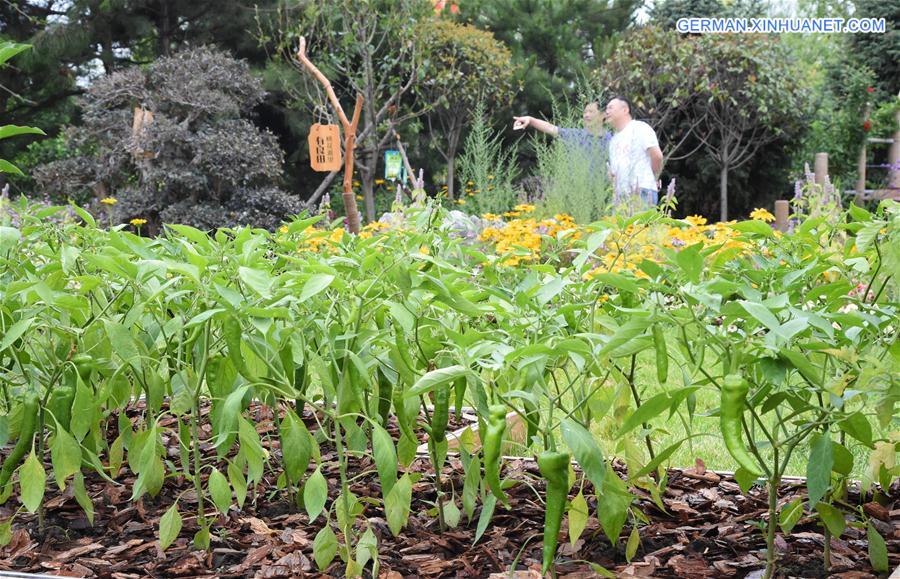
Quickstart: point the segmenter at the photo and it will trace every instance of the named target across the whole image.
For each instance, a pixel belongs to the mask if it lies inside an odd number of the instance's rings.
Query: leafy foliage
[[[258,129],[244,117],[265,97],[258,80],[249,74],[247,65],[208,48],[200,48],[159,60],[145,70],[133,67],[93,82],[84,101],[83,126],[68,130],[66,144],[76,155],[40,167],[36,172],[37,181],[50,190],[78,198],[89,188],[98,196],[113,196],[117,201],[112,208],[112,221],[123,222],[133,218],[148,219],[157,228],[161,221],[187,223],[210,229],[219,225],[246,223],[273,229],[286,215],[300,211],[299,201],[273,187],[281,173],[283,154],[273,134]],[[145,110],[153,114],[135,128],[133,119]]]

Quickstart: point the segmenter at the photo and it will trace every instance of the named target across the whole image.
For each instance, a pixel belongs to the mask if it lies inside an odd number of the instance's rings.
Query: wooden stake
[[[775,229],[782,232],[787,232],[789,215],[790,211],[789,206],[789,202],[786,200],[775,200]]]
[[[828,153],[816,153],[815,156],[814,165],[815,183],[821,187],[824,187],[828,173]]]
[[[352,178],[354,166],[354,156],[356,134],[363,104],[363,98],[361,94],[357,94],[356,102],[353,113],[352,119],[348,119],[329,80],[309,59],[306,54],[306,39],[301,35],[297,58],[318,81],[324,88],[331,104],[337,115],[344,131],[345,156],[344,163],[343,191],[342,196],[348,223],[348,228],[351,233],[358,234],[360,230],[360,218],[352,185]]]

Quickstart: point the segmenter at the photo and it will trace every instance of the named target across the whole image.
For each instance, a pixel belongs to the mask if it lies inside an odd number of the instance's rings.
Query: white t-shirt
[[[630,195],[641,189],[649,189],[657,192],[656,179],[653,172],[650,157],[647,150],[652,147],[659,147],[657,138],[653,130],[646,122],[631,120],[622,130],[614,134],[609,145],[609,157],[610,169],[615,177],[615,190],[618,195]]]

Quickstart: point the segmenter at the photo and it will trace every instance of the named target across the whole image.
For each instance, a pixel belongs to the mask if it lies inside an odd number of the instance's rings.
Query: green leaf
[[[292,481],[298,483],[302,480],[309,465],[312,449],[311,435],[303,422],[293,411],[288,409],[281,423],[280,433],[281,437],[281,445],[285,470]]]
[[[75,473],[73,481],[74,495],[78,503],[84,511],[91,525],[94,523],[94,508],[93,503],[85,488],[83,475],[80,470]]]
[[[269,273],[265,271],[241,266],[237,272],[242,282],[263,298],[267,298],[271,297],[271,288],[273,280]]]
[[[569,418],[564,418],[561,423],[561,432],[564,440],[583,471],[599,492],[602,487],[605,476],[605,463],[602,452],[589,432],[580,424]]]
[[[207,483],[210,495],[215,506],[220,513],[226,513],[231,505],[232,501],[232,492],[227,479],[219,470],[214,468],[210,473]]]
[[[755,235],[761,235],[766,237],[770,237],[774,236],[773,230],[771,226],[763,221],[759,220],[747,220],[731,225],[731,228],[742,233],[747,233]]]
[[[569,506],[568,517],[568,531],[570,542],[573,544],[578,540],[586,527],[589,516],[588,506],[582,491],[580,489],[579,492],[572,500]]]
[[[95,416],[97,409],[97,405],[93,391],[79,378],[76,383],[76,392],[73,403],[71,425],[70,423],[71,432],[77,440],[82,441],[91,429],[94,423]]]
[[[0,158],[0,173],[7,173],[19,176],[24,176],[24,173],[17,167],[8,161]]]
[[[459,524],[461,516],[461,512],[457,506],[455,501],[455,497],[452,497],[444,503],[444,522],[451,528],[455,528]]]
[[[621,437],[640,425],[650,422],[650,419],[654,418],[670,407],[672,400],[668,393],[660,393],[645,401],[627,418],[619,430],[616,436]]]
[[[861,412],[857,411],[841,421],[838,425],[840,429],[852,437],[869,447],[872,447],[872,427],[867,417]]]
[[[313,552],[317,567],[321,570],[327,568],[334,559],[337,552],[338,546],[337,538],[330,525],[326,524],[316,535],[313,545]]]
[[[496,505],[497,499],[494,494],[489,494],[485,497],[479,518],[474,539],[473,544],[477,543],[484,533],[493,515]]]
[[[811,440],[810,456],[807,464],[807,485],[810,504],[814,505],[824,497],[830,487],[833,462],[833,451],[830,433],[815,433]]]
[[[408,473],[405,473],[397,482],[386,496],[384,501],[386,518],[390,529],[394,536],[398,536],[403,527],[406,525],[410,511],[412,494],[412,483]]]
[[[80,471],[82,459],[81,447],[71,434],[61,428],[57,430],[50,448],[51,452],[51,458],[55,479],[61,491],[65,489],[65,482],[68,477]]]
[[[45,493],[46,477],[45,471],[41,462],[36,456],[33,448],[28,457],[24,463],[19,469],[20,496],[22,503],[29,512],[34,513],[39,508]]]
[[[160,549],[164,551],[177,539],[182,527],[182,518],[177,507],[177,502],[174,502],[171,506],[161,518],[159,533]]]
[[[837,473],[847,476],[851,474],[853,468],[854,460],[853,454],[846,448],[842,445],[836,442],[832,442],[833,465],[832,470]]]
[[[595,563],[589,563],[590,566],[593,572],[597,573],[598,575],[612,579],[615,579],[616,575],[612,572],[608,570],[600,565]]]
[[[592,282],[597,282],[620,290],[627,293],[639,293],[639,287],[635,281],[623,275],[616,273],[598,273],[591,276]]]
[[[612,544],[616,544],[626,521],[629,507],[633,498],[624,482],[615,472],[611,466],[607,465],[604,478],[598,496],[597,514],[604,532]]]
[[[636,523],[633,527],[626,545],[626,561],[630,562],[634,557],[640,544],[640,536]]]
[[[826,503],[819,502],[815,507],[820,516],[821,520],[835,538],[839,537],[843,532],[846,526],[845,518],[842,512],[833,506]]]
[[[6,547],[11,542],[12,536],[11,527],[14,519],[15,518],[11,516],[1,523],[0,524],[0,547]]]
[[[141,361],[140,354],[135,341],[130,331],[122,324],[105,319],[104,324],[108,337],[113,350],[125,364],[129,364],[137,370],[141,370]]]
[[[696,244],[677,252],[675,256],[675,260],[677,264],[684,272],[686,276],[691,283],[699,283],[704,264],[703,257],[700,253],[701,244]]]
[[[458,378],[465,376],[468,370],[465,366],[459,365],[454,365],[447,367],[434,370],[425,374],[408,390],[404,394],[404,398],[417,397],[433,390],[437,387],[454,381]]]
[[[398,459],[395,447],[392,439],[387,431],[381,426],[377,424],[373,424],[372,433],[372,444],[374,457],[382,487],[382,497],[389,494],[397,480],[397,469]]]
[[[0,44],[0,64],[4,63],[18,54],[26,50],[30,49],[33,45],[5,41]]]
[[[247,495],[247,482],[242,470],[236,466],[233,462],[229,462],[227,469],[228,477],[233,488],[237,504],[242,509]]]
[[[320,468],[318,466],[315,471],[309,478],[305,484],[303,492],[304,503],[310,522],[314,521],[322,511],[326,503],[328,494],[328,488],[327,481],[323,475]]]
[[[789,534],[803,514],[803,502],[801,499],[797,499],[781,508],[779,516],[779,523],[784,533]]]
[[[650,326],[650,318],[645,315],[640,317],[633,317],[627,322],[616,330],[609,340],[596,354],[597,358],[605,356],[614,350],[626,344],[644,332]]]
[[[298,300],[304,302],[317,295],[329,287],[335,278],[335,275],[325,274],[314,274],[305,283]]]
[[[876,572],[885,573],[889,571],[889,562],[886,544],[884,539],[878,532],[870,522],[867,526],[868,550],[868,555],[873,568]]]
[[[26,332],[32,325],[35,319],[31,317],[22,319],[8,327],[6,332],[0,342],[0,351],[6,350],[8,348]]]
[[[44,131],[38,128],[25,126],[9,125],[0,126],[0,140],[19,135],[28,134],[47,135]]]

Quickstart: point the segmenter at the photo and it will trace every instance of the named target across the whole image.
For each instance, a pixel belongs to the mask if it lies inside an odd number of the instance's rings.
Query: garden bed
[[[168,479],[159,497],[131,502],[132,475],[124,468],[115,485],[94,474],[86,474],[88,491],[95,504],[95,521],[92,527],[71,493],[47,486],[45,536],[40,536],[36,515],[18,514],[10,543],[0,551],[0,569],[80,577],[252,577],[341,576],[344,570],[339,558],[322,574],[313,559],[313,540],[324,519],[309,522],[307,515],[275,487],[278,472],[268,472],[240,511],[234,506],[213,525],[210,552],[191,550],[190,539],[197,530],[196,517],[185,515],[180,537],[163,553],[157,538],[159,519],[178,495],[186,513],[197,511],[193,485],[179,476]],[[619,577],[757,577],[763,565],[764,538],[757,524],[766,517],[766,493],[759,487],[744,495],[731,477],[706,470],[699,461],[693,469],[670,470],[661,510],[649,496],[635,489],[641,510],[651,521],[640,528],[641,543],[632,562],[626,562],[624,553],[629,527],[615,548],[604,536],[595,517],[589,518],[585,532],[575,544],[564,543],[560,548],[559,576],[571,578],[597,576],[585,560],[602,566]],[[507,460],[503,476],[523,482],[508,490],[511,509],[498,508],[484,535],[473,546],[478,513],[470,525],[462,515],[459,526],[440,534],[437,519],[428,513],[434,498],[434,482],[427,457],[420,457],[407,470],[423,475],[414,485],[410,521],[399,537],[392,537],[381,508],[368,503],[363,517],[377,534],[382,577],[477,577],[510,570],[515,563],[519,576],[539,577],[544,506],[532,488],[542,488],[535,463],[527,458]],[[892,568],[900,564],[900,488],[891,488],[888,500],[877,504],[851,488],[847,502],[848,530],[838,539],[832,539],[832,576],[857,579],[876,576],[868,561],[865,525],[854,526],[858,505],[885,538]],[[791,534],[777,538],[781,554],[779,574],[786,577],[825,577],[822,567],[823,534],[813,519],[801,518]],[[382,496],[371,457],[351,461],[351,472],[368,474],[356,478],[351,489],[358,498]],[[274,429],[270,413],[256,409],[257,428],[270,451],[277,453],[277,443],[267,436]],[[322,468],[332,491],[339,488],[335,454],[323,446]],[[451,457],[443,475],[457,489],[462,488],[463,471],[458,459]],[[780,495],[785,503],[806,491],[801,483],[783,484]],[[15,496],[0,511],[5,520],[19,505]],[[173,436],[166,443],[170,456],[178,454],[177,441]],[[597,503],[589,497],[589,511],[593,513]],[[311,428],[316,422],[308,413],[305,420]]]

